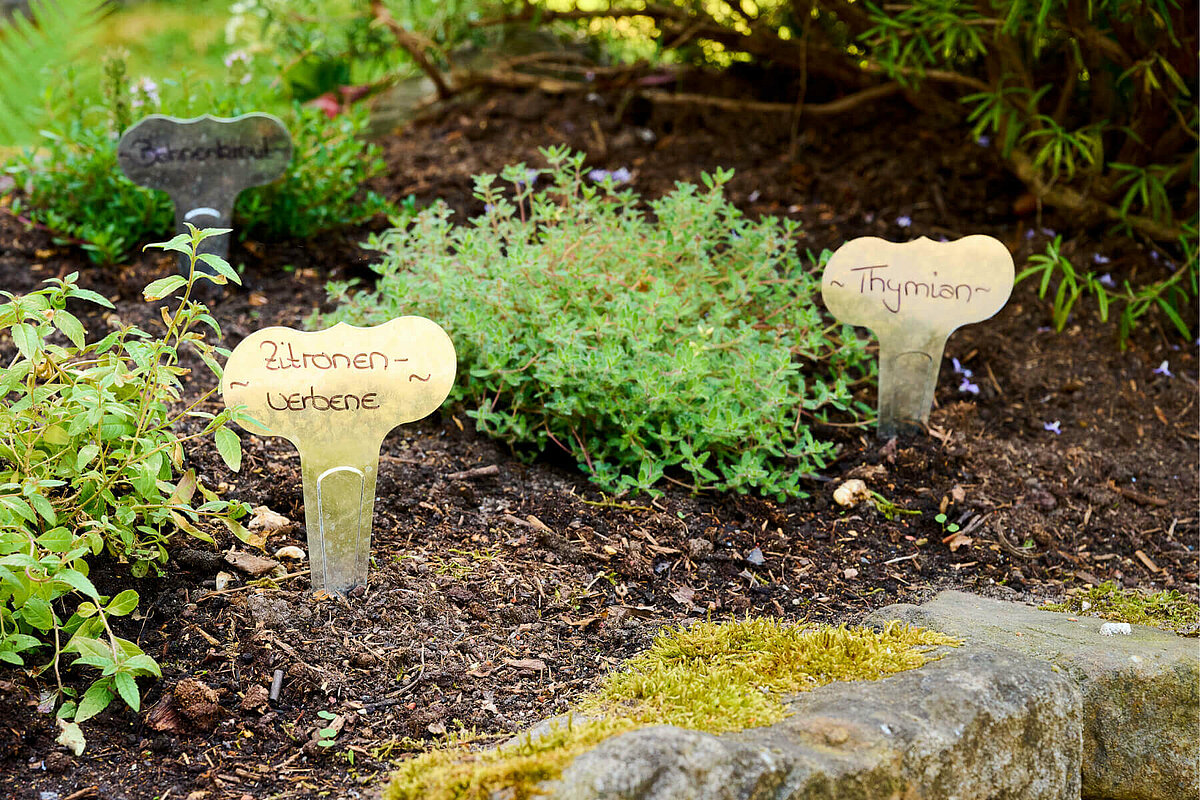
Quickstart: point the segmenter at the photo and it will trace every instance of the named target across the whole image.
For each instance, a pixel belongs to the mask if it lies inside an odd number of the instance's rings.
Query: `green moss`
[[[690,627],[664,630],[648,650],[603,679],[600,688],[577,705],[587,721],[571,720],[535,740],[528,737],[502,749],[474,753],[458,746],[428,752],[401,765],[384,793],[385,800],[484,800],[503,788],[516,800],[537,796],[539,783],[557,778],[576,756],[613,735],[647,725],[665,724],[716,733],[770,724],[788,715],[783,696],[841,680],[873,680],[929,663],[936,648],[959,645],[959,640],[934,632],[891,622],[881,633],[870,629],[786,624],[771,619],[749,619],[739,622],[699,623]]]
[[[1120,588],[1115,582],[1108,581],[1099,585],[1069,591],[1067,599],[1061,603],[1045,603],[1040,608],[1047,610],[1090,615],[1110,620],[1151,626],[1181,634],[1194,635],[1200,623],[1200,607],[1175,590],[1166,590],[1154,593],[1148,593]]]

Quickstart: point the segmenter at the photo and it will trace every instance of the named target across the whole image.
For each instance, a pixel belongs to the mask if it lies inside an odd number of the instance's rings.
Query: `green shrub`
[[[646,38],[655,46],[640,51],[662,59],[725,66],[739,60],[771,66],[771,84],[782,96],[781,110],[821,104],[834,97],[843,111],[869,109],[882,93],[905,92],[919,109],[958,120],[961,134],[993,148],[1002,162],[1045,204],[1057,207],[1079,225],[1112,224],[1165,242],[1178,238],[1184,223],[1196,217],[1197,130],[1198,126],[1195,4],[1166,0],[1097,0],[1074,4],[1059,0],[994,0],[978,3],[919,0],[897,4],[857,0],[736,1],[674,0],[651,4],[636,0],[598,4],[585,0],[537,0],[505,4],[511,13],[500,21],[565,25]]]
[[[194,471],[184,471],[184,444],[213,434],[222,453],[235,469],[240,456],[237,436],[223,425],[236,416],[227,410],[215,416],[200,409],[211,392],[181,409],[181,351],[193,350],[219,377],[218,348],[206,341],[205,326],[219,338],[220,332],[205,308],[189,299],[193,281],[176,275],[153,282],[145,291],[147,300],[156,301],[183,287],[185,295],[174,309],[162,308],[165,331],[158,337],[126,325],[91,343],[83,324],[67,307],[70,298],[111,306],[103,296],[77,286],[75,273],[21,297],[4,291],[0,312],[0,330],[8,333],[16,352],[0,379],[0,661],[23,666],[30,652],[49,645],[53,652],[50,664],[62,693],[75,694],[61,682],[60,662],[65,653],[79,654],[74,664],[95,667],[103,672],[83,695],[60,708],[58,716],[82,721],[103,709],[116,696],[138,709],[137,676],[158,674],[158,666],[133,643],[114,635],[109,619],[130,613],[137,605],[138,593],[128,589],[111,598],[101,596],[89,578],[88,559],[105,551],[140,578],[167,560],[166,543],[177,528],[211,542],[201,525],[218,521],[240,536],[246,535],[236,518],[246,513],[243,505],[221,500],[197,482]],[[167,242],[165,248],[187,252],[213,229]],[[186,435],[174,432],[174,425],[185,417],[203,420],[202,430]],[[208,254],[201,257],[220,272],[217,283],[237,276],[224,262]],[[203,502],[192,503],[197,491]]]
[[[426,315],[445,327],[456,343],[463,377],[451,398],[468,403],[480,431],[512,444],[530,444],[540,452],[550,443],[570,453],[601,487],[609,491],[645,490],[664,478],[698,489],[756,489],[783,497],[797,495],[800,476],[822,467],[834,446],[814,438],[808,424],[831,409],[856,414],[849,384],[868,370],[863,345],[847,330],[824,322],[812,297],[820,285],[793,251],[795,224],[768,218],[753,223],[725,200],[721,190],[731,173],[705,177],[706,188],[683,184],[642,211],[635,193],[617,190],[610,177],[597,186],[582,176],[583,155],[550,148],[548,174],[516,164],[500,176],[515,187],[510,200],[490,174],[476,178],[476,193],[489,212],[462,226],[451,225],[449,208],[440,204],[367,243],[384,254],[377,288],[351,296],[349,284],[329,285],[340,307],[327,319],[369,324],[407,313]]]
[[[252,77],[244,61],[234,61],[227,85],[219,87],[186,79],[129,85],[122,60],[116,56],[106,62],[105,101],[75,95],[75,81],[70,77],[51,95],[50,118],[38,148],[25,150],[5,167],[25,196],[14,203],[14,208],[59,235],[82,245],[97,263],[118,263],[146,238],[170,234],[175,222],[168,194],[136,185],[124,177],[116,161],[116,142],[133,120],[133,114],[165,113],[184,118],[206,113],[227,117],[258,110],[276,110],[281,101],[266,88],[265,79]],[[272,238],[305,237],[336,226],[356,223],[383,213],[395,213],[395,208],[361,185],[384,168],[376,146],[359,140],[368,121],[365,109],[359,108],[331,120],[318,109],[295,104],[283,106],[280,114],[294,141],[293,157],[283,178],[273,183],[249,189],[240,195],[234,211],[239,234]]]

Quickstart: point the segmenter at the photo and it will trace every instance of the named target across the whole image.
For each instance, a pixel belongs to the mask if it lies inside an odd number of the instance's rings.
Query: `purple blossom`
[[[1102,265],[1110,263],[1110,258],[1098,253],[1093,255],[1093,263],[1098,265]]]
[[[227,68],[232,68],[234,64],[239,62],[243,65],[248,67],[250,63],[250,56],[243,50],[235,50],[226,55],[223,60],[224,64]]]
[[[1163,375],[1167,377],[1173,377],[1173,375],[1169,369],[1169,362],[1165,359],[1157,368],[1153,370],[1153,374]]]
[[[1037,232],[1031,228],[1026,230],[1024,235],[1027,240],[1033,239]]]
[[[1049,332],[1053,329],[1048,326],[1039,326],[1036,330],[1037,333],[1045,333]]]
[[[977,144],[982,147],[986,147],[990,146],[991,142],[991,137],[987,135],[980,135],[976,140]]]
[[[588,172],[588,178],[594,182],[601,183],[611,179],[613,184],[618,185],[630,182],[632,179],[632,173],[625,167],[621,167],[610,172],[610,171],[599,169],[594,169]]]
[[[952,358],[952,367],[954,372],[967,378],[973,377],[973,372],[969,369],[963,367],[957,358]]]
[[[964,376],[958,388],[960,393],[968,393],[976,395],[980,394],[980,389],[978,385],[969,381],[968,377]]]
[[[491,214],[495,210],[495,206],[489,203],[484,205],[484,210],[486,214]]]
[[[757,202],[761,196],[760,190],[755,190],[749,194],[746,200],[751,203]]]
[[[1045,431],[1051,432],[1056,435],[1060,435],[1062,431],[1060,426],[1061,424],[1059,420],[1056,420],[1052,422],[1044,422],[1043,427]]]
[[[911,218],[905,215],[897,217],[895,221],[898,226],[903,228],[907,228],[911,226],[912,222]]]
[[[1048,237],[1052,238],[1056,236],[1056,231],[1049,228],[1043,227],[1040,229],[1040,233]]]
[[[1116,284],[1110,273],[1103,273],[1097,280],[1100,284],[1109,288],[1115,288]]]
[[[518,187],[525,186],[527,183],[530,188],[534,187],[540,174],[540,170],[532,168],[526,169],[526,178],[517,180]]]
[[[138,108],[147,103],[158,105],[160,102],[157,83],[149,77],[142,77],[134,84],[131,101],[131,108]]]

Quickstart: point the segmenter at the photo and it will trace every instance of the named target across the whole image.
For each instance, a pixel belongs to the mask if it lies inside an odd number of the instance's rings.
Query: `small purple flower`
[[[1056,236],[1056,231],[1049,228],[1043,227],[1040,229],[1040,233],[1048,237],[1052,238]]]
[[[1061,435],[1061,424],[1059,420],[1056,420],[1052,422],[1044,422],[1043,427],[1045,431],[1051,432],[1057,435]]]
[[[486,214],[491,214],[495,209],[493,204],[488,203],[484,205],[484,210]]]
[[[1098,253],[1093,255],[1093,263],[1098,265],[1102,265],[1110,263],[1110,258]]]
[[[897,217],[895,221],[898,226],[903,228],[907,228],[911,226],[912,222],[911,218],[905,215]]]
[[[234,64],[239,62],[243,65],[248,67],[250,63],[250,56],[243,50],[235,50],[226,55],[223,60],[224,64],[227,68],[232,68]]]
[[[1152,250],[1149,254],[1151,259],[1155,260],[1155,261],[1159,260],[1160,256],[1158,252]]]
[[[1026,230],[1024,235],[1027,240],[1033,239],[1037,232],[1031,228]]]
[[[969,381],[968,377],[964,376],[958,388],[960,393],[968,393],[976,395],[980,394],[980,389],[978,385]]]
[[[621,184],[630,182],[632,178],[631,172],[625,167],[621,167],[611,173],[614,183]]]
[[[155,105],[159,105],[160,101],[157,82],[148,77],[142,77],[134,84],[132,93],[131,104],[131,108],[138,108],[147,103]]]
[[[1096,280],[1102,285],[1109,288],[1115,288],[1116,284],[1110,273],[1105,273]]]
[[[536,184],[540,171],[536,169],[530,168],[526,170],[526,178],[517,180],[518,187],[522,187],[527,184],[532,189]]]
[[[749,194],[746,200],[751,203],[757,202],[761,196],[760,190],[755,190]]]
[[[594,182],[602,182],[611,177],[611,173],[606,170],[598,169],[594,169],[588,172],[588,178]]]
[[[953,371],[957,374],[962,375],[966,378],[973,377],[973,372],[969,369],[963,367],[957,358],[952,358],[952,363]]]
[[[977,138],[976,142],[979,146],[984,147],[989,147],[991,143],[991,137],[986,135],[981,135]]]
[[[1162,375],[1169,377],[1173,377],[1173,375],[1169,369],[1169,362],[1165,359],[1157,368],[1153,370],[1153,374]]]
[[[1047,333],[1052,331],[1052,328],[1048,326],[1039,326],[1036,330],[1037,333]]]

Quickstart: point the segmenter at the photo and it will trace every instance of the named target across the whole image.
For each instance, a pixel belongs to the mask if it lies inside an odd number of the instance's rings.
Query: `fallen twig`
[[[446,475],[446,479],[450,481],[472,479],[498,475],[500,471],[498,465],[493,464],[484,466],[472,468]]]

